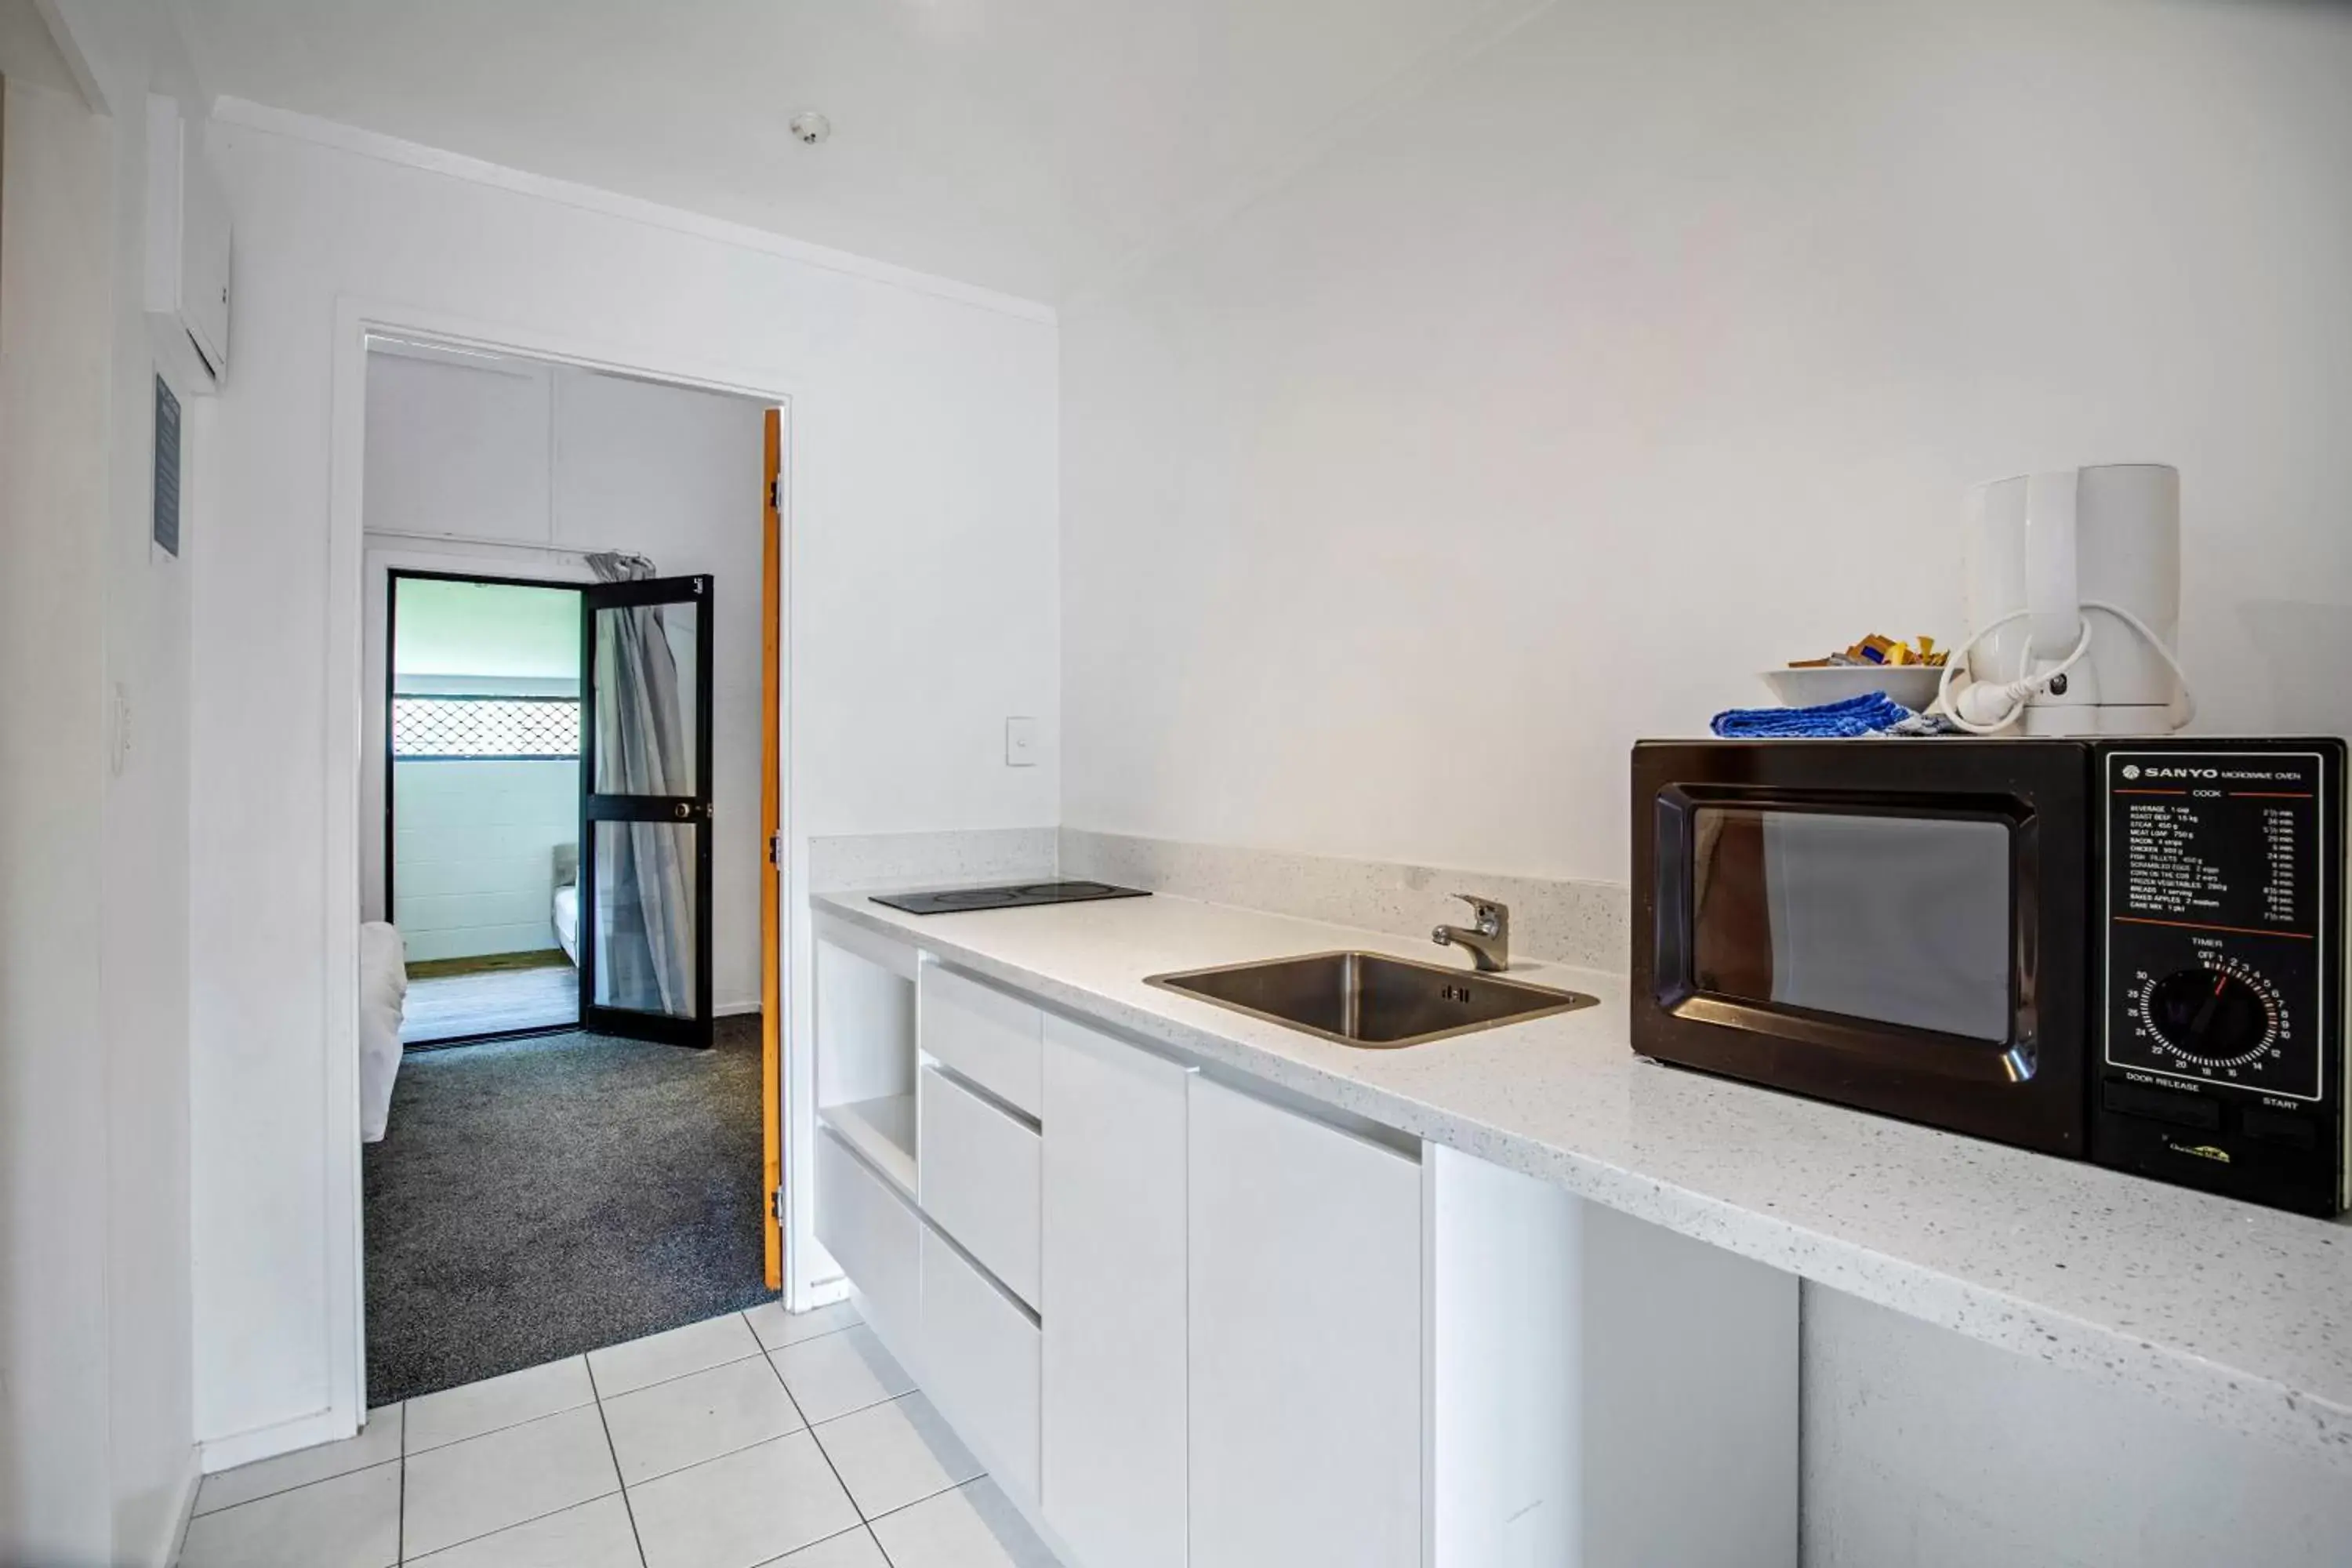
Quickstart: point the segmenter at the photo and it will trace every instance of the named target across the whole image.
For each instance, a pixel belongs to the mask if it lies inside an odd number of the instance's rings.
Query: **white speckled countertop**
[[[2144,1391],[2220,1426],[2320,1452],[2352,1471],[2352,1229],[1646,1062],[1630,1051],[1622,977],[1554,965],[1514,964],[1514,976],[1597,994],[1601,1005],[1397,1051],[1353,1049],[1144,984],[1147,974],[1350,946],[1446,963],[1441,949],[1376,933],[1160,895],[1147,899],[916,918],[843,891],[813,899],[818,912],[917,943],[945,963],[1030,992],[1066,1010],[1393,1127],[1561,1184],[1578,1194],[1976,1339]]]

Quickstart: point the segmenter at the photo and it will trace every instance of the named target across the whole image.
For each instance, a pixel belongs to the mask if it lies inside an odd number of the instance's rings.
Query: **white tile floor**
[[[402,1563],[456,1568],[1052,1568],[1058,1566],[872,1333],[845,1304],[795,1317],[772,1305],[379,1409],[360,1436],[206,1478],[187,1537],[182,1568],[391,1568]]]

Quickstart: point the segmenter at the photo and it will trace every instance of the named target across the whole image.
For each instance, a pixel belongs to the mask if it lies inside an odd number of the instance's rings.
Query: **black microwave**
[[[2344,743],[2340,739],[1934,739],[1641,742],[1633,749],[1633,1047],[1653,1058],[2304,1213],[2334,1215],[2347,1205]]]

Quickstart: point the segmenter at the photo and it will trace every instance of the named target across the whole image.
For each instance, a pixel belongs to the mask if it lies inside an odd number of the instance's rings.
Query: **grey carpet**
[[[759,1020],[756,1016],[719,1019],[717,1045],[708,1053],[576,1032],[409,1054],[397,1078],[385,1140],[363,1151],[368,1403],[378,1405],[584,1352],[770,1300],[762,1283]]]

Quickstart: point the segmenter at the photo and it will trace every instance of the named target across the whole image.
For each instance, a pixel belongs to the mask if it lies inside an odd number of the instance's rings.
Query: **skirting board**
[[[310,1413],[278,1423],[204,1441],[199,1447],[199,1470],[207,1475],[353,1436],[357,1430],[333,1410],[330,1409]]]
[[[168,1568],[180,1561],[204,1475],[198,1449],[193,1444],[188,1451],[188,1462],[180,1479],[172,1525],[157,1553],[143,1560],[160,1568]]]

